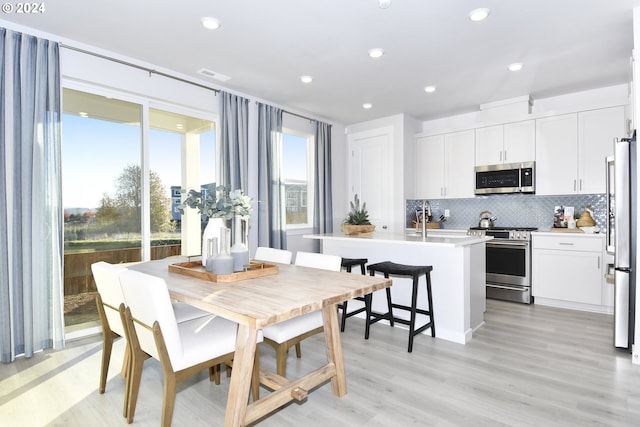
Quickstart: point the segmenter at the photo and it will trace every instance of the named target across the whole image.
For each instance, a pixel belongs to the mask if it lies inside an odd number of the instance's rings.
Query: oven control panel
[[[512,240],[530,240],[532,234],[528,231],[518,230],[513,230],[509,232],[509,239]]]
[[[497,239],[526,241],[530,240],[531,236],[531,230],[515,229],[508,230],[506,229],[479,229],[472,228],[467,231],[467,235],[475,237],[491,236]]]

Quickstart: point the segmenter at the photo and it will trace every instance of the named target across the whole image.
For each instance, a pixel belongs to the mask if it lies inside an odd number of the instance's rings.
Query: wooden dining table
[[[373,277],[277,263],[277,273],[226,283],[213,281],[169,271],[169,265],[186,262],[188,258],[172,258],[146,262],[130,266],[130,269],[163,278],[166,282],[172,299],[193,305],[239,324],[224,423],[225,426],[243,426],[256,421],[293,400],[304,400],[307,396],[307,391],[330,380],[333,393],[340,398],[347,393],[346,381],[337,311],[337,304],[346,300],[365,295],[391,286],[391,280],[378,276]],[[287,379],[263,368],[260,369],[260,383],[272,391],[267,395],[248,404],[252,373],[256,352],[259,331],[267,326],[317,310],[322,310],[327,359],[327,363],[301,378]]]

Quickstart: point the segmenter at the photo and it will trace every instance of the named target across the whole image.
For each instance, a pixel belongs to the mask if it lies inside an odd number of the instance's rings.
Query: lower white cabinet
[[[532,240],[532,295],[536,298],[561,302],[599,306],[603,306],[603,297],[604,275],[606,268],[604,260],[604,239],[599,235],[576,235],[557,233],[547,235],[534,233]],[[566,305],[567,307],[580,309],[582,307]],[[597,309],[594,311],[607,311]]]

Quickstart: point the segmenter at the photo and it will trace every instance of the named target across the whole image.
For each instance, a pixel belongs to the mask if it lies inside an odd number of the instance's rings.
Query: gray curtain
[[[220,175],[223,185],[231,186],[231,189],[240,189],[247,190],[248,180],[248,99],[244,98],[224,92],[220,92],[221,104],[221,108]]]
[[[282,145],[281,140],[283,111],[278,108],[258,103],[258,110],[258,234],[258,246],[265,246],[280,249],[286,249],[286,222],[285,189],[281,176],[282,162]]]
[[[316,147],[314,154],[314,216],[313,230],[314,234],[333,232],[332,197],[331,170],[331,125],[321,122],[316,121],[315,139]],[[320,240],[314,240],[314,241],[319,251]]]
[[[50,41],[0,28],[0,317],[0,362],[9,363],[22,353],[29,358],[37,351],[48,348],[60,348],[64,347],[63,288],[62,270],[63,254],[63,233],[61,183],[61,110],[59,52],[58,44]]]

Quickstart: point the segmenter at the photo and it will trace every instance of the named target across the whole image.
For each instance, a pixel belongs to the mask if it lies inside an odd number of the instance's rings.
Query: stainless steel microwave
[[[523,162],[516,163],[481,166],[475,167],[475,194],[494,194],[517,193],[535,193],[535,162]]]

